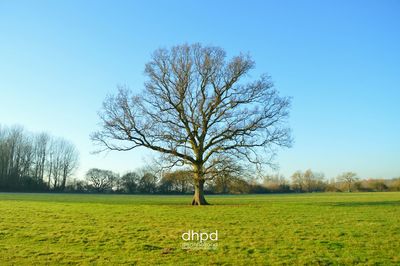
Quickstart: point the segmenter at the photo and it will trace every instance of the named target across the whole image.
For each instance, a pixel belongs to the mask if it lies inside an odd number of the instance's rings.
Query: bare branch
[[[290,131],[286,126],[290,104],[289,98],[279,96],[268,75],[264,75],[252,82],[248,82],[248,73],[256,66],[250,56],[241,54],[227,61],[225,51],[217,47],[204,47],[199,44],[176,46],[170,49],[160,49],[154,52],[151,61],[144,67],[147,78],[142,95],[135,95],[126,88],[120,86],[118,95],[108,97],[104,102],[102,111],[99,115],[102,123],[102,129],[91,136],[93,141],[110,150],[130,150],[141,146],[168,155],[170,162],[193,166],[195,180],[205,180],[204,175],[219,162],[219,157],[227,154],[240,161],[246,161],[257,164],[269,164],[275,147],[289,147],[291,143]]]

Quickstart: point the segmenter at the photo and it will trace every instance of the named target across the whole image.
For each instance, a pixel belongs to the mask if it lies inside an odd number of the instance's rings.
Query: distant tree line
[[[13,127],[0,127],[0,191],[47,192],[108,193],[122,193],[133,194],[137,193],[150,194],[192,194],[194,190],[193,177],[193,171],[189,168],[185,169],[162,171],[156,167],[149,166],[121,175],[112,171],[94,168],[87,171],[84,179],[73,178],[74,173],[78,166],[79,158],[78,152],[73,144],[61,138],[53,137],[45,133],[33,134],[21,127],[15,126]],[[212,169],[206,177],[209,181],[205,187],[205,192],[209,194],[277,193],[337,192],[366,191],[400,191],[400,178],[390,179],[359,179],[356,173],[346,172],[334,178],[328,179],[321,173],[315,172],[310,169],[303,171],[297,171],[288,178],[278,174],[265,176],[257,179],[251,178],[252,174],[246,171],[247,167],[226,159],[223,163]]]
[[[334,178],[326,179],[323,173],[314,172],[310,169],[303,171],[297,171],[291,175],[290,180],[280,175],[270,175],[266,176],[261,184],[257,184],[259,192],[271,192],[284,193],[295,192],[299,193],[316,192],[350,192],[354,191],[365,192],[400,191],[400,178],[388,179],[362,179],[358,178],[356,173],[348,172],[343,173]]]
[[[297,171],[288,179],[281,175],[268,175],[264,177],[262,181],[250,181],[242,178],[238,175],[225,172],[220,173],[213,178],[209,185],[205,186],[205,191],[209,194],[234,194],[257,193],[300,193],[319,192],[378,191],[400,191],[400,178],[387,180],[383,179],[371,179],[361,180],[357,178],[355,173],[349,172],[344,173],[335,178],[329,180],[324,178],[324,174],[315,172],[309,169],[305,171]],[[120,175],[109,170],[105,170],[93,168],[86,173],[84,180],[73,180],[67,185],[66,190],[72,192],[142,194],[192,194],[194,189],[191,176],[193,173],[189,170],[184,170],[166,171],[161,173],[149,168],[143,168]]]
[[[0,127],[0,191],[64,191],[68,182],[78,165],[78,152],[73,144],[61,138],[53,137],[45,133],[35,134],[27,132],[23,127],[15,126],[10,128],[4,127]]]

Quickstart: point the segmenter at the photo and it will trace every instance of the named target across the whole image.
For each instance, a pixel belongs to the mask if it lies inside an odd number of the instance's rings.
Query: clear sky
[[[199,42],[223,47],[229,56],[248,51],[256,62],[254,77],[265,72],[270,74],[282,95],[293,97],[290,122],[295,142],[293,148],[279,152],[277,159],[282,174],[289,176],[296,170],[311,169],[325,173],[328,178],[345,171],[356,171],[360,177],[393,177],[400,175],[400,0],[352,1],[176,1],[40,1],[0,0],[0,125],[18,124],[33,132],[44,131],[56,136],[61,136],[73,142],[79,148],[81,160],[78,176],[82,176],[91,166],[122,172],[141,166],[148,157],[143,150],[97,155],[90,154],[95,148],[89,139],[89,134],[96,129],[99,121],[97,114],[106,95],[115,92],[117,84],[125,84],[137,91],[142,90],[144,66],[154,49],[185,43]]]

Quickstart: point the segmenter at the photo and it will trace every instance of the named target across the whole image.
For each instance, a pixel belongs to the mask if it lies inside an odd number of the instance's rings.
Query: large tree
[[[189,164],[193,171],[193,182],[195,190],[192,205],[208,205],[204,197],[204,182],[213,176],[208,174],[221,162],[220,158],[230,157],[239,160],[246,160],[252,163],[268,163],[271,155],[277,146],[289,147],[291,142],[289,129],[285,126],[290,102],[289,98],[279,96],[268,75],[262,75],[258,79],[250,80],[249,72],[254,68],[255,62],[247,55],[240,54],[228,60],[224,50],[218,47],[205,46],[196,44],[175,46],[170,49],[159,49],[154,52],[150,62],[146,64],[145,71],[147,78],[142,93],[134,94],[128,89],[120,87],[118,95],[106,97],[100,116],[102,128],[91,136],[94,141],[102,145],[105,149],[123,151],[144,147],[161,153],[170,159],[173,165]]]

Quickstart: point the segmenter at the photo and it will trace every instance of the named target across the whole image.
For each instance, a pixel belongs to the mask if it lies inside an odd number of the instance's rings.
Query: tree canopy
[[[204,182],[214,176],[210,174],[219,165],[226,162],[226,158],[258,164],[268,164],[275,147],[289,147],[291,144],[290,129],[286,126],[290,101],[289,97],[280,97],[268,75],[261,75],[258,79],[250,80],[249,73],[256,65],[249,55],[240,54],[228,60],[225,51],[219,47],[185,44],[166,49],[159,49],[154,52],[150,61],[145,67],[146,80],[143,92],[136,94],[124,87],[120,87],[117,94],[106,98],[100,113],[101,129],[91,135],[92,140],[102,145],[104,149],[123,151],[144,147],[164,154],[172,165],[192,165],[195,194],[192,204],[200,205],[207,204],[203,191]]]

